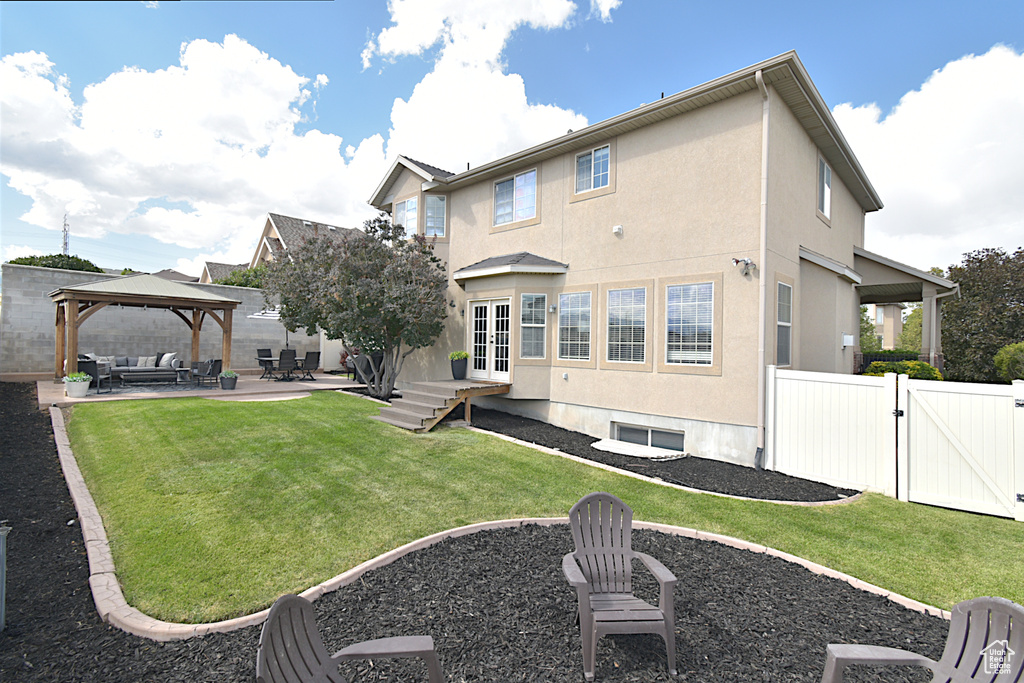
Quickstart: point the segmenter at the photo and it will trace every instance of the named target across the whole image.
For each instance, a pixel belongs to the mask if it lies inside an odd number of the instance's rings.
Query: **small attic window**
[[[312,227],[312,223],[304,219],[303,224],[306,227]]]
[[[331,231],[335,231],[338,229],[334,226],[328,225],[327,228]]]

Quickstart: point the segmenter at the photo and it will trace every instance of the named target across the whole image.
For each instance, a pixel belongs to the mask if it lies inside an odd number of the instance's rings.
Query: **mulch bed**
[[[853,496],[857,491],[806,480],[771,471],[758,471],[753,468],[693,456],[669,461],[653,461],[595,449],[591,445],[599,439],[585,434],[564,429],[536,420],[473,406],[471,414],[473,426],[559,450],[565,453],[676,484],[706,491],[766,500],[793,501],[832,501]],[[463,419],[463,409],[461,405],[451,413],[451,419]]]
[[[0,635],[0,681],[253,681],[259,627],[162,644],[123,633],[100,622],[89,591],[87,563],[76,516],[58,465],[47,413],[36,410],[33,385],[0,383],[0,518],[8,520],[7,628]],[[906,648],[937,659],[949,628],[945,621],[907,610],[881,598],[775,558],[701,541],[637,530],[633,546],[657,557],[679,577],[675,602],[679,677],[672,679],[665,670],[665,647],[657,636],[614,636],[599,640],[597,668],[598,681],[819,681],[827,642],[860,642]],[[316,602],[317,619],[328,647],[332,651],[360,639],[425,632],[434,638],[448,682],[583,681],[579,630],[572,622],[577,599],[561,575],[560,558],[573,547],[567,527],[527,527],[474,534],[413,553]],[[425,668],[414,660],[347,664],[343,669],[352,682],[426,680]],[[637,593],[654,602],[656,586],[643,569],[637,571]],[[926,672],[901,670],[886,681],[926,681]],[[847,681],[880,680],[875,671],[851,669]]]

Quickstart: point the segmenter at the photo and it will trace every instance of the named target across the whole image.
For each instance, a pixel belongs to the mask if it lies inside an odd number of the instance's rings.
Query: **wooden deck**
[[[512,384],[474,380],[437,380],[414,383],[411,388],[404,391],[401,399],[394,399],[390,407],[382,408],[380,415],[373,418],[396,426],[418,432],[428,431],[439,422],[461,403],[465,403],[465,420],[471,423],[471,399],[476,396],[496,395],[509,393]]]

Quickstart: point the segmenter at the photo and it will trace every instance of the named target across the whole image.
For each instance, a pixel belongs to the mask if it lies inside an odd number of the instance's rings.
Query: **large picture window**
[[[667,334],[666,363],[680,365],[712,366],[713,360],[714,293],[713,282],[676,285],[667,287],[667,308],[666,312]]]
[[[576,179],[575,192],[579,193],[605,187],[609,184],[609,145],[601,147],[577,156],[576,161]]]
[[[646,327],[646,291],[643,287],[608,291],[608,347],[607,359],[611,362],[622,362],[643,363],[645,359]]]
[[[830,219],[831,205],[831,199],[832,171],[828,164],[822,158],[818,158],[818,180],[817,209],[826,219]]]
[[[545,344],[546,332],[546,313],[547,299],[545,294],[523,294],[521,298],[521,316],[520,329],[521,337],[520,348],[521,358],[528,359],[543,359],[546,354]]]
[[[591,304],[591,292],[577,292],[559,295],[559,338],[558,355],[559,359],[576,360],[590,360]]]
[[[426,210],[425,235],[429,237],[433,236],[442,238],[445,237],[446,215],[446,197],[435,195],[428,195],[426,198]]]
[[[536,214],[536,170],[531,170],[508,179],[495,183],[494,196],[494,224],[499,225],[533,218]]]
[[[395,203],[393,214],[393,224],[404,226],[407,235],[414,235],[417,231],[418,227],[417,222],[417,198],[410,198],[410,199]]]
[[[789,366],[793,363],[791,359],[792,339],[792,286],[779,282],[778,286],[777,303],[777,331],[776,362],[778,366]]]

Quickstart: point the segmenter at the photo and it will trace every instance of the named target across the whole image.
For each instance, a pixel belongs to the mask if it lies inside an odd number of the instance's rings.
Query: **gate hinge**
[[[1024,399],[1015,399],[1015,407],[1018,408],[1024,408]]]
[[[1017,492],[1016,497],[1017,502],[1019,502],[1024,503],[1024,493],[1018,493]]]
[[[896,417],[903,417],[904,415],[904,410],[902,409],[895,409],[892,414]]]

